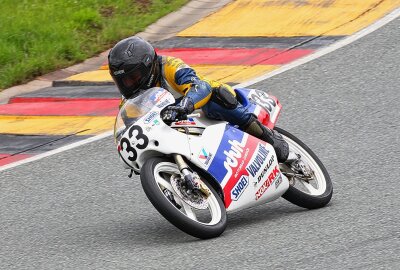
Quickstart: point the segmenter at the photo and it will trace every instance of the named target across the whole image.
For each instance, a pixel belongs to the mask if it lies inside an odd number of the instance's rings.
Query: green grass
[[[82,1],[78,0],[2,0],[0,6],[0,90],[26,81],[42,74],[77,63],[109,48],[115,43],[122,38],[130,36],[145,29],[148,25],[154,22],[159,18],[177,9],[187,2],[187,0],[87,0]]]

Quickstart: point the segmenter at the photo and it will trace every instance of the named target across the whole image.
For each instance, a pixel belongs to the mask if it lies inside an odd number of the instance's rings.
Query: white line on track
[[[237,85],[234,87],[246,87],[274,76],[323,56],[349,44],[377,30],[400,16],[400,8],[397,8],[386,16],[367,27],[352,35],[342,39],[307,56],[294,61],[275,70],[259,77]],[[114,131],[107,131],[107,132],[94,136],[84,140],[61,147],[35,156],[0,167],[0,171],[2,171],[22,165],[31,162],[59,153],[78,147],[82,145],[102,139],[112,135]]]

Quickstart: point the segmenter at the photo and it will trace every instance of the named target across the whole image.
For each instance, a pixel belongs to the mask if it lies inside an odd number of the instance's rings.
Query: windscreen
[[[161,88],[156,87],[147,90],[142,94],[136,97],[125,100],[119,112],[115,122],[114,131],[115,142],[118,143],[122,135],[123,135],[127,128],[131,126],[135,123],[142,117],[148,113],[155,105],[159,100],[163,93],[168,91]]]

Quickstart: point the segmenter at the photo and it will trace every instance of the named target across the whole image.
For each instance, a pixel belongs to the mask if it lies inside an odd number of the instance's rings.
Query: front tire
[[[188,234],[198,238],[205,239],[216,237],[223,233],[227,225],[227,217],[225,207],[223,202],[219,195],[205,179],[201,179],[211,192],[207,199],[207,210],[199,210],[190,206],[181,199],[174,190],[170,182],[171,175],[181,175],[176,164],[165,158],[150,158],[144,164],[141,170],[141,183],[146,195],[155,208],[170,222],[178,228]],[[167,193],[173,196],[174,201],[171,201],[165,194]],[[206,215],[208,211],[210,218]]]
[[[280,133],[289,144],[289,149],[300,155],[302,160],[309,165],[314,172],[316,178],[312,181],[306,181],[299,179],[295,179],[286,192],[282,197],[292,203],[298,206],[309,209],[315,209],[323,207],[329,203],[333,194],[333,186],[329,175],[324,165],[312,150],[299,139],[290,133],[280,128],[276,127],[274,129]],[[294,185],[297,183],[301,185],[298,186]]]

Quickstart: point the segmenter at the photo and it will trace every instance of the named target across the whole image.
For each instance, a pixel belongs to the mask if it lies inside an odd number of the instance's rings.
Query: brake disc
[[[202,210],[207,209],[208,205],[207,200],[200,190],[190,190],[184,185],[184,181],[181,177],[176,175],[172,175],[170,179],[170,182],[173,189],[180,199],[184,201],[185,203],[194,208]]]

